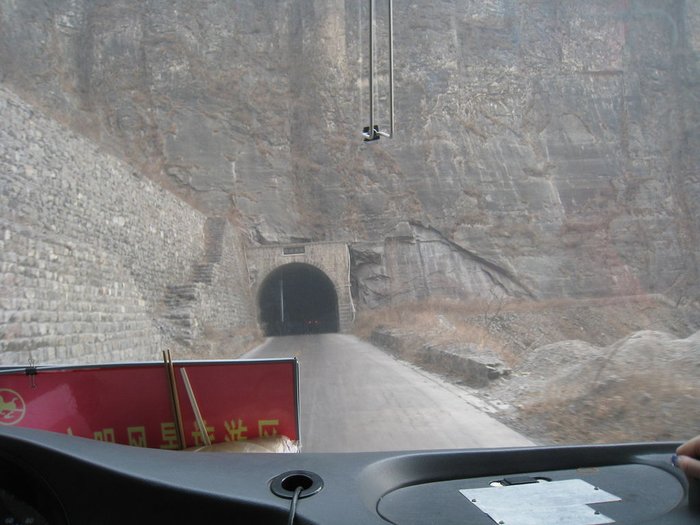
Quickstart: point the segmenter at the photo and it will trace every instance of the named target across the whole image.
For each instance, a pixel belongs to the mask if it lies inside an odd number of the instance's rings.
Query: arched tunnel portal
[[[303,263],[290,263],[274,269],[261,284],[258,295],[258,301],[262,328],[267,336],[289,335],[311,333],[339,332],[339,319],[338,296],[332,280],[322,271],[314,266]]]

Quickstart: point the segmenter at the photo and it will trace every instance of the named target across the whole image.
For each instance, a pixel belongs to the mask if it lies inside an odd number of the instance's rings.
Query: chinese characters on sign
[[[130,446],[143,447],[147,447],[146,430],[144,426],[138,426],[134,427],[127,427],[128,443]]]
[[[181,448],[171,404],[170,392],[163,365],[159,363],[127,363],[100,367],[48,367],[40,369],[30,382],[23,371],[0,372],[0,424],[40,429],[94,439],[99,441],[170,450]],[[298,392],[298,365],[295,359],[272,360],[203,362],[193,361],[174,363],[175,368],[187,369],[192,389],[205,420],[204,429],[198,427],[191,403],[184,394],[184,384],[175,389],[180,401],[185,447],[202,446],[208,436],[211,443],[234,442],[283,435],[294,441],[299,437]]]
[[[247,440],[246,434],[248,429],[243,423],[241,419],[236,420],[231,420],[224,423],[227,434],[224,439],[227,441],[240,441]]]
[[[114,429],[112,428],[107,428],[102,430],[94,432],[94,439],[99,441],[103,441],[107,442],[116,443]]]
[[[204,423],[211,443],[217,442],[217,429],[222,428],[226,431],[222,441],[231,442],[248,440],[248,427],[241,418],[232,418],[218,427]],[[160,427],[160,449],[174,450],[178,448],[176,428],[174,422],[161,422]],[[127,442],[130,446],[143,447],[148,447],[147,432],[147,427],[142,425],[126,427]],[[256,420],[258,434],[250,437],[269,437],[278,435],[279,419]],[[114,428],[105,428],[92,433],[95,440],[113,443],[117,442]],[[190,433],[195,446],[204,446],[204,441],[199,429],[194,423],[194,430]],[[66,433],[72,434],[71,429],[67,429]]]

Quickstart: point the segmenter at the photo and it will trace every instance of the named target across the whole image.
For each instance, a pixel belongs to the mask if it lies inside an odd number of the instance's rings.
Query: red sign
[[[172,413],[166,367],[161,363],[131,363],[98,367],[61,367],[39,368],[36,375],[27,376],[24,371],[0,372],[0,425],[13,425],[71,434],[100,440],[152,448],[174,449],[178,447],[175,419]],[[298,368],[295,358],[258,361],[200,361],[174,362],[176,384],[187,447],[206,443],[196,422],[191,402],[179,370],[184,368],[211,442],[240,441],[263,436],[282,435],[299,441],[298,394]]]

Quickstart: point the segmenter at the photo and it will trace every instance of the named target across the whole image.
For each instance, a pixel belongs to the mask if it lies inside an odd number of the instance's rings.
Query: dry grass
[[[591,314],[591,310],[599,311],[607,325],[590,339],[593,344],[608,344],[635,330],[659,327],[651,326],[654,313],[662,301],[658,296],[637,296],[581,299],[561,298],[535,301],[527,299],[477,298],[467,301],[442,298],[432,298],[369,311],[359,312],[353,332],[360,338],[369,339],[373,331],[380,327],[410,331],[412,335],[433,343],[470,343],[477,347],[488,348],[509,366],[517,366],[525,352],[537,346],[567,339],[584,339],[592,334],[592,327],[585,324],[587,318],[591,324],[601,325],[598,316]],[[608,309],[632,311],[638,325],[633,326],[618,317],[609,313]],[[507,316],[517,320],[514,324],[504,329],[501,322]],[[525,314],[536,319],[525,319],[518,324],[518,314]],[[602,341],[599,334],[604,331],[609,335]]]
[[[636,372],[626,377],[602,382],[593,386],[574,382],[559,388],[552,388],[538,401],[527,403],[522,409],[520,416],[541,441],[556,443],[598,443],[642,441],[682,440],[697,433],[700,419],[700,405],[697,401],[697,381],[678,377],[669,372]]]
[[[694,339],[684,339],[697,331],[700,324],[700,312],[689,307],[680,308],[659,295],[585,299],[525,300],[476,300],[468,302],[433,299],[362,313],[356,324],[356,335],[367,338],[379,327],[392,329],[412,345],[464,343],[491,351],[513,370],[511,377],[474,391],[488,400],[497,400],[511,406],[511,410],[501,412],[498,417],[538,442],[563,444],[671,440],[682,440],[697,434],[700,408],[697,398],[699,363]],[[420,352],[401,356],[421,365]],[[655,330],[671,335],[656,337],[639,331]],[[638,333],[642,334],[630,340],[628,336]]]
[[[476,300],[466,303],[444,299],[431,299],[412,303],[360,313],[356,322],[354,332],[358,337],[369,339],[373,331],[380,327],[409,331],[415,345],[430,344],[469,344],[472,349],[488,350],[492,352],[509,366],[513,365],[517,358],[504,341],[489,331],[489,321],[492,315],[496,315],[504,305],[496,301]],[[474,320],[475,315],[480,319]]]
[[[180,349],[173,352],[173,359],[233,359],[239,357],[264,342],[264,337],[258,326],[252,324],[238,327],[233,332],[217,330],[210,328],[205,328],[201,338],[196,347],[187,349]]]

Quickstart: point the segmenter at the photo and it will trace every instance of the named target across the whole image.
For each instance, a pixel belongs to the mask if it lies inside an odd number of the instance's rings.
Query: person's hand
[[[676,452],[677,456],[676,461],[676,465],[690,478],[700,479],[700,434],[694,438],[691,439],[679,447]]]

